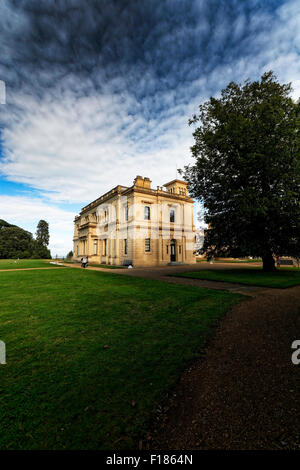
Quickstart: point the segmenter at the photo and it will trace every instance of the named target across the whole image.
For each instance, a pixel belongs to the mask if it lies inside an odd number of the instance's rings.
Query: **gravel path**
[[[291,361],[291,344],[296,339],[300,339],[299,307],[300,303],[300,286],[289,289],[266,289],[257,293],[232,309],[220,325],[212,341],[208,346],[202,359],[197,362],[183,374],[174,392],[163,404],[162,412],[158,413],[155,426],[148,434],[144,446],[153,450],[237,449],[300,449],[300,408],[299,379],[300,365],[293,365]]]

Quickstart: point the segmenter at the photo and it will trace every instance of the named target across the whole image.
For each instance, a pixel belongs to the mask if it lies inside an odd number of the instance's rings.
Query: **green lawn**
[[[127,268],[126,266],[122,266],[110,265],[103,264],[89,263],[89,266],[94,267],[98,267],[108,269],[123,269]],[[80,265],[80,263],[75,263],[72,261],[65,260],[60,260],[61,262],[69,264],[76,264]]]
[[[225,259],[219,258],[215,260],[213,260],[213,262],[220,263],[260,263],[263,261],[260,259]]]
[[[51,267],[57,267],[57,265],[51,264],[49,264],[50,261],[55,262],[55,260],[31,259],[22,259],[18,260],[8,259],[1,259],[0,262],[0,270],[3,269],[21,269],[30,268]]]
[[[213,263],[258,263],[263,261],[260,259],[242,259],[240,260],[236,259],[232,260],[228,259],[224,259],[218,258],[220,259],[215,259],[214,258]],[[195,261],[200,262],[207,262],[207,259],[205,258],[203,259],[198,259]]]
[[[174,384],[189,361],[199,356],[205,343],[220,319],[230,307],[245,297],[235,294],[93,271],[69,269],[0,272],[0,339],[6,343],[7,365],[0,365],[1,426],[0,449],[129,449],[134,447],[151,420],[154,410],[164,395]]]
[[[252,268],[232,269],[221,270],[223,269],[206,270],[194,272],[188,272],[180,274],[174,274],[175,276],[217,281],[222,281],[234,283],[238,283],[250,285],[279,288],[286,288],[298,285],[300,284],[300,268],[281,268],[273,273],[265,273],[259,268]]]
[[[127,266],[121,266],[111,265],[101,264],[97,264],[89,263],[89,266],[94,267],[99,267],[107,269],[128,269]]]

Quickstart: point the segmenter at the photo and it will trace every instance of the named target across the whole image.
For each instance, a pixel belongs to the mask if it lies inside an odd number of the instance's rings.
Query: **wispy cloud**
[[[216,94],[231,80],[240,81],[257,78],[265,71],[272,68],[282,82],[293,82],[295,98],[299,96],[300,84],[299,41],[300,5],[298,1],[250,0],[242,2],[235,0],[150,0],[118,2],[68,0],[59,2],[31,0],[27,2],[3,0],[0,7],[0,79],[5,80],[7,91],[7,104],[0,108],[3,144],[3,154],[0,158],[0,173],[11,181],[25,183],[36,189],[50,202],[58,204],[64,201],[85,204],[116,184],[130,185],[136,174],[148,175],[155,184],[161,184],[175,176],[176,165],[181,167],[190,160],[191,130],[187,124],[188,119],[197,109],[198,105],[211,95]]]

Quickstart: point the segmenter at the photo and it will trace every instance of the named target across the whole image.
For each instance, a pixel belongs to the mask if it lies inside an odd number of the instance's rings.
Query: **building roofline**
[[[128,187],[120,185],[117,185],[117,186],[108,191],[101,196],[85,206],[81,209],[80,213],[81,213],[91,208],[97,203],[103,202],[108,199],[115,194],[116,194],[119,192],[123,192],[123,191],[128,189]]]
[[[124,195],[128,194],[132,192],[136,192],[157,196],[157,195],[171,199],[174,199],[183,200],[183,199],[188,202],[194,202],[192,197],[188,195],[182,195],[174,193],[166,192],[168,191],[154,189],[150,188],[146,188],[138,186],[132,185],[134,186],[129,187],[124,191]]]
[[[176,198],[180,199],[184,198],[188,201],[194,200],[189,196],[178,195],[173,193],[171,194],[166,191],[158,191],[157,189],[147,188],[133,184],[135,185],[129,187],[121,185],[116,186],[85,206],[80,210],[80,215],[87,211],[91,209],[97,205],[104,202],[109,199],[113,196],[119,193],[123,193],[127,194],[132,191],[135,191],[153,194],[158,193],[158,192],[169,198]],[[183,184],[187,186],[188,184],[187,182],[179,179],[175,179],[163,185],[163,187],[167,187],[176,182]]]
[[[163,185],[165,187],[166,187],[176,182],[183,184],[185,184],[187,187],[188,183],[187,182],[182,180],[176,179],[173,180]]]

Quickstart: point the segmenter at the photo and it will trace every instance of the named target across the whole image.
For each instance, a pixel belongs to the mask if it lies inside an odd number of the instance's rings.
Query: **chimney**
[[[134,185],[137,186],[142,186],[142,187],[144,186],[144,182],[143,177],[138,175],[134,180]]]
[[[134,181],[134,185],[136,186],[145,187],[143,188],[151,189],[151,181],[148,177],[142,178],[144,177],[137,175]]]
[[[151,189],[151,180],[147,177],[145,177],[144,180],[144,187],[148,189]]]

